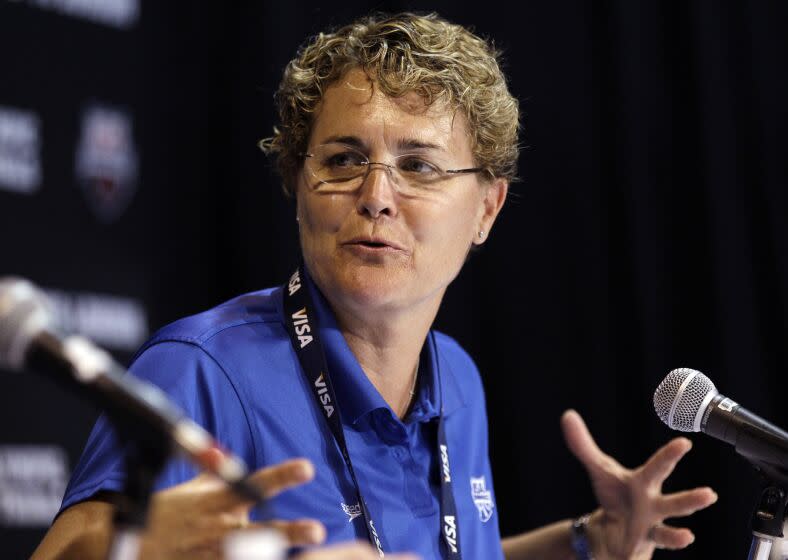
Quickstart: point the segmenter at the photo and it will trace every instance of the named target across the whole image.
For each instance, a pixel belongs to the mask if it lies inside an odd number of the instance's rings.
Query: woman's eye
[[[365,161],[365,158],[359,154],[351,152],[343,152],[331,156],[326,159],[325,165],[329,167],[353,167],[363,165]]]
[[[410,158],[405,158],[400,161],[398,167],[403,171],[409,173],[421,175],[429,175],[436,174],[438,171],[434,165],[422,159],[409,157]]]

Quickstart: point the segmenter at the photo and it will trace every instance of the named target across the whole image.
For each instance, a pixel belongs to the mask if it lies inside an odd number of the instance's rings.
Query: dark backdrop
[[[0,129],[0,161],[37,160],[42,177],[26,195],[0,174],[0,273],[26,276],[65,298],[64,316],[75,309],[89,317],[76,325],[101,333],[84,308],[99,297],[99,313],[119,297],[148,332],[180,316],[195,312],[242,292],[281,282],[297,260],[293,205],[283,197],[270,164],[254,145],[274,124],[272,96],[283,67],[305,36],[372,10],[434,10],[493,39],[505,54],[505,69],[524,111],[520,177],[485,249],[474,255],[447,295],[436,326],[459,340],[477,360],[485,381],[489,409],[492,462],[504,535],[592,509],[595,504],[583,471],[562,444],[557,418],[572,406],[583,414],[601,446],[628,466],[639,464],[672,435],[655,417],[650,401],[655,387],[671,367],[688,366],[706,371],[722,391],[780,425],[788,426],[784,405],[788,303],[788,34],[788,4],[781,2],[566,2],[559,2],[308,3],[276,2],[214,3],[143,2],[137,17],[117,26],[51,7],[81,2],[0,2],[0,110],[23,111],[37,124],[37,143]],[[687,521],[699,538],[676,558],[745,558],[749,544],[748,521],[757,482],[750,468],[724,445],[697,435],[694,448],[667,485],[673,489],[710,483],[720,494],[719,504]],[[33,376],[5,375],[0,380],[0,450],[59,449],[72,467],[97,412]],[[124,116],[130,129],[103,153],[137,154],[138,168],[131,178],[112,168],[87,179],[74,169],[88,108],[99,106]],[[25,557],[42,536],[44,523],[24,522],[7,513],[2,526],[4,557]],[[0,458],[0,491],[18,485],[21,474]],[[123,360],[133,351],[135,336],[107,344]]]

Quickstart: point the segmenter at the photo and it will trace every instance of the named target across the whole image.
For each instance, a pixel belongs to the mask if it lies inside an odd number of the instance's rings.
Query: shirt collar
[[[418,421],[426,420],[439,416],[441,411],[441,391],[443,399],[443,415],[447,416],[465,406],[465,399],[461,391],[454,372],[444,354],[438,350],[437,338],[434,332],[430,331],[421,354],[417,399],[412,408],[409,418]]]
[[[310,293],[331,379],[339,404],[343,422],[354,425],[367,415],[378,409],[387,410],[391,416],[396,416],[363,371],[357,359],[350,349],[337,324],[336,319],[327,301],[311,279],[308,272],[304,271],[305,283]],[[465,401],[454,373],[446,358],[438,350],[435,334],[431,330],[421,354],[415,401],[406,421],[427,421],[440,415],[440,390],[442,385],[444,417],[465,406]],[[438,371],[442,375],[439,383]]]

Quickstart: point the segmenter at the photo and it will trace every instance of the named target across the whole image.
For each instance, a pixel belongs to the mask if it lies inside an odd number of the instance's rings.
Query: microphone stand
[[[108,409],[107,412],[126,451],[125,460],[126,480],[113,517],[113,534],[107,560],[138,560],[140,556],[140,545],[141,533],[146,529],[150,499],[154,489],[155,480],[172,454],[172,444],[164,433],[145,426],[136,426],[130,421],[123,417],[121,412]]]
[[[766,481],[765,486],[761,492],[751,517],[752,539],[748,560],[769,560],[772,547],[774,540],[783,537],[783,527],[788,511],[788,473],[782,467],[778,467],[750,459],[753,464],[762,474]]]

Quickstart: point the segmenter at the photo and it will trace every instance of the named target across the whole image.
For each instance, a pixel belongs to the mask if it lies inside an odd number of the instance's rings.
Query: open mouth
[[[366,241],[365,241],[357,243],[359,244],[366,247],[375,248],[381,248],[388,247],[388,245],[384,243],[378,242]]]

